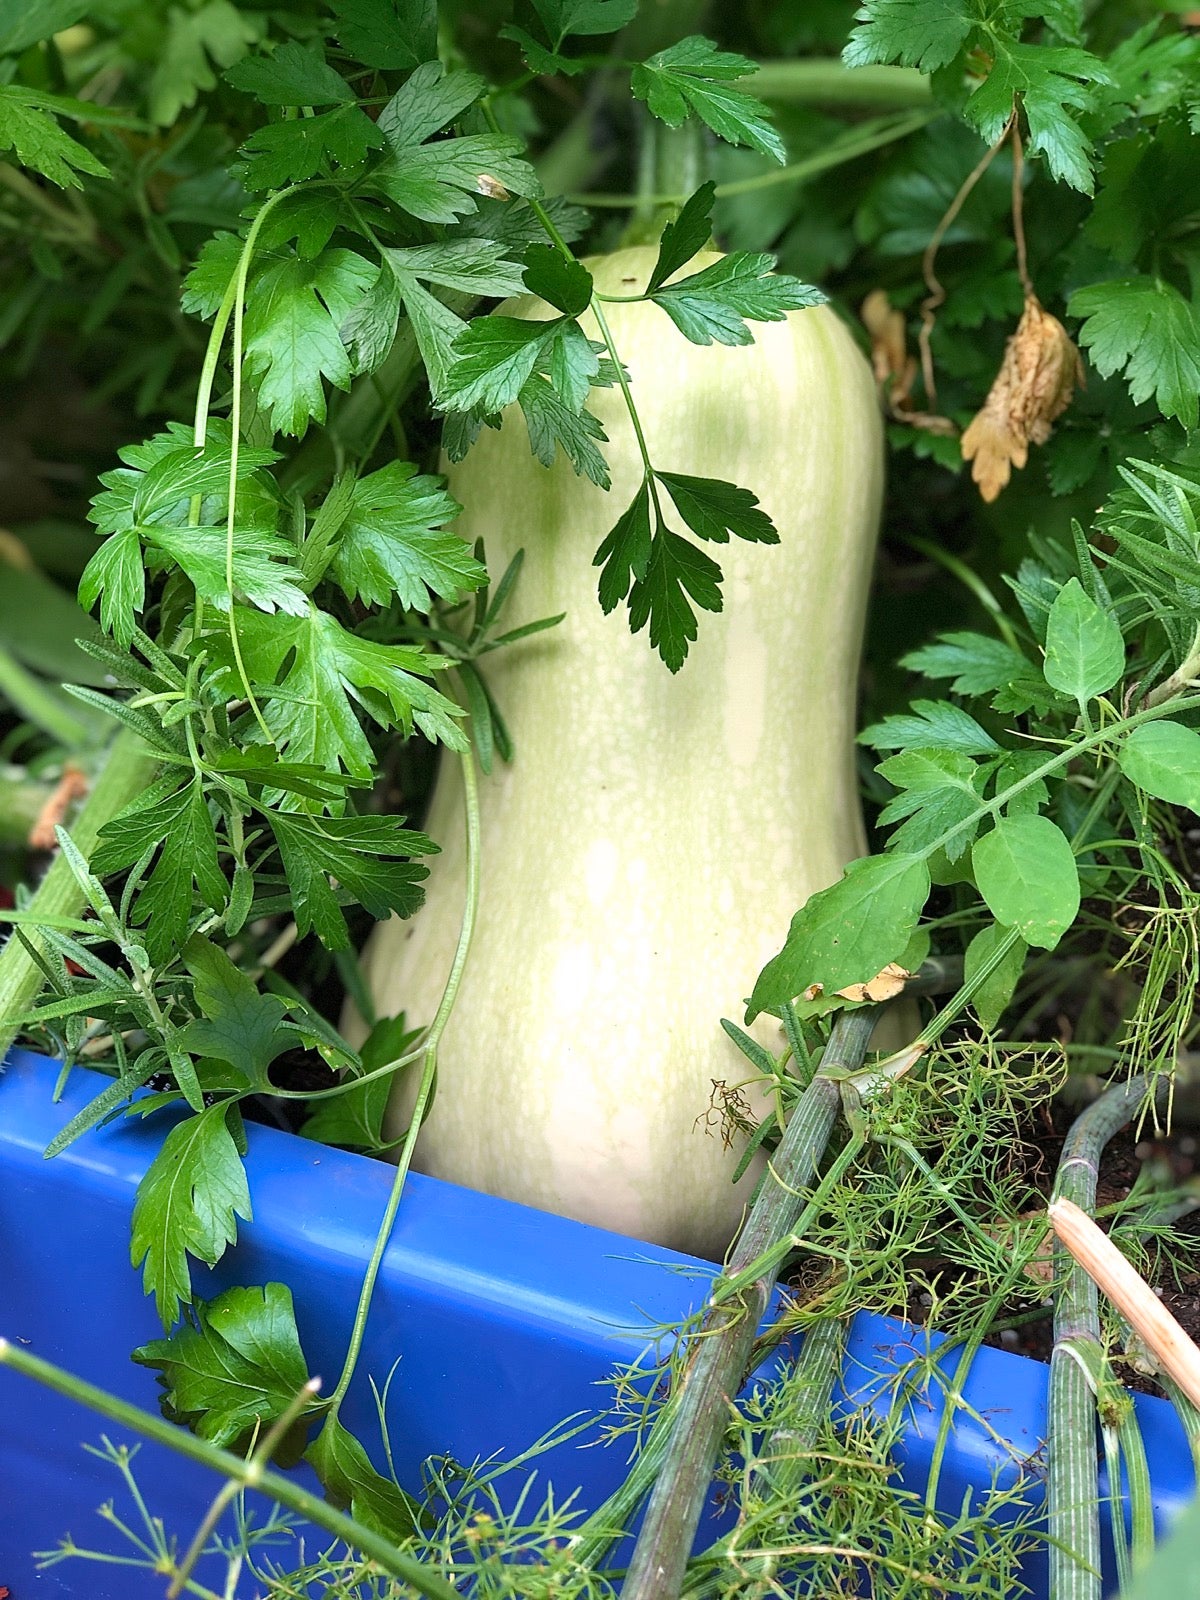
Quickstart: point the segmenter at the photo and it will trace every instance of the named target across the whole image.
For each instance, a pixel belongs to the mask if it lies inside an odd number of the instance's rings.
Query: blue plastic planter
[[[678,1320],[703,1296],[708,1264],[429,1179],[413,1177],[388,1250],[346,1421],[372,1439],[376,1413],[366,1376],[382,1382],[398,1360],[387,1416],[399,1476],[415,1484],[421,1459],[441,1451],[465,1459],[518,1450],[569,1414],[601,1407],[606,1373],[645,1350],[652,1325]],[[53,1162],[41,1156],[49,1140],[95,1089],[75,1073],[60,1104],[50,1103],[56,1065],[18,1051],[0,1077],[0,1334],[153,1410],[157,1403],[154,1376],[129,1362],[130,1349],[161,1332],[128,1257],[129,1220],[135,1189],[161,1135],[162,1123],[121,1123],[85,1136]],[[272,1130],[252,1127],[248,1168],[255,1216],[228,1262],[202,1289],[208,1294],[230,1282],[286,1281],[293,1288],[301,1334],[312,1370],[332,1377],[339,1368],[361,1276],[390,1187],[389,1168]],[[161,1581],[125,1568],[70,1561],[38,1574],[30,1551],[52,1549],[68,1530],[80,1544],[121,1551],[120,1539],[95,1513],[121,1490],[117,1475],[81,1448],[114,1431],[96,1417],[9,1372],[0,1371],[0,1581],[16,1600],[66,1595],[108,1600],[161,1596]],[[957,1510],[965,1491],[1014,1478],[1016,1460],[1037,1460],[1045,1432],[1046,1369],[1022,1357],[985,1349],[974,1362],[964,1398],[982,1424],[961,1413],[942,1477],[942,1501]],[[186,1540],[215,1490],[212,1475],[148,1445],[137,1462],[153,1510]],[[842,1381],[849,1397],[862,1402],[926,1337],[896,1321],[858,1317]],[[1192,1474],[1182,1431],[1165,1401],[1137,1399],[1162,1518],[1191,1494]],[[624,1476],[625,1451],[569,1444],[538,1461],[539,1478],[587,1508],[599,1502]],[[921,1490],[941,1408],[933,1394],[912,1409],[903,1476]],[[1036,1562],[1028,1581],[1041,1585]]]

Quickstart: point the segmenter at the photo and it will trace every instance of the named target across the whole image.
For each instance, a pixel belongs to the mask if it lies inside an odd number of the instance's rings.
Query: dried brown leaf
[[[851,1001],[879,1003],[895,998],[903,989],[906,982],[913,974],[895,962],[888,964],[875,976],[865,982],[850,985],[835,992],[841,997]]]
[[[1022,468],[1026,464],[1029,444],[1042,444],[1049,438],[1053,421],[1068,407],[1076,388],[1085,382],[1081,356],[1061,323],[1044,310],[1034,295],[1027,294],[1022,318],[1008,342],[1001,366],[984,405],[961,437],[963,459],[972,462],[972,475],[985,501],[993,501],[1009,481],[1013,467]]]
[[[89,786],[88,779],[81,769],[67,763],[57,784],[41,809],[30,830],[27,843],[34,850],[51,850],[57,846],[56,828],[64,823],[70,808],[74,802],[86,796]]]
[[[914,409],[911,392],[917,371],[917,360],[907,352],[905,319],[900,311],[892,307],[885,289],[876,289],[867,295],[860,308],[860,315],[871,341],[871,357],[874,374],[888,414],[895,420],[932,433],[950,436],[957,431],[951,419]]]

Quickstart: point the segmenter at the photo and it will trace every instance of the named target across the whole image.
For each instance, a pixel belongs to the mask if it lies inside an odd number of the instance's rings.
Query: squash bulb
[[[611,493],[577,477],[562,456],[549,471],[532,458],[523,419],[515,407],[448,474],[464,540],[483,539],[494,579],[521,547],[527,554],[504,627],[565,611],[558,627],[486,657],[482,666],[515,740],[515,760],[480,778],[482,902],[456,1007],[440,1045],[437,1097],[417,1145],[417,1167],[438,1177],[687,1252],[719,1260],[737,1227],[755,1175],[732,1184],[745,1136],[722,1134],[721,1102],[753,1073],[719,1023],[740,1017],[758,971],[781,945],[793,912],[865,848],[853,763],[857,671],[883,479],[882,430],[871,371],[832,310],[812,307],[754,327],[752,346],[697,348],[657,307],[646,303],[606,307],[656,467],[749,487],[780,531],[778,547],[732,541],[715,552],[724,571],[724,612],[699,614],[699,637],[680,673],[672,675],[620,612],[605,618],[597,602],[594,551],[638,488],[643,466],[619,389],[593,391],[589,402],[608,432]],[[365,972],[381,1014],[403,1009],[414,1024],[433,1019],[461,925],[465,875],[460,766],[445,759],[426,826],[444,852],[433,860],[425,905],[411,920],[380,925],[367,947]],[[631,295],[646,283],[656,252],[631,248],[590,264],[600,292]],[[552,309],[529,296],[506,305],[507,315],[546,318]],[[779,1026],[767,1017],[756,1027],[767,1048],[780,1049]],[[403,1098],[390,1109],[393,1136],[409,1119]]]

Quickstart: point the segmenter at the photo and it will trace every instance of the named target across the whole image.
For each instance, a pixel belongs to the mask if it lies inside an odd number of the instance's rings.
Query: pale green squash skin
[[[865,848],[853,766],[857,667],[883,480],[882,428],[870,369],[832,310],[810,309],[753,328],[756,344],[738,348],[692,346],[654,305],[609,305],[609,324],[628,368],[653,462],[666,470],[722,478],[754,490],[780,532],[779,547],[732,543],[712,550],[725,572],[723,614],[700,613],[699,638],[681,672],[672,677],[641,635],[630,637],[623,609],[606,619],[597,605],[594,550],[634,493],[642,468],[619,390],[593,391],[590,403],[609,434],[610,494],[576,477],[562,457],[549,472],[533,459],[517,408],[448,473],[464,540],[484,537],[494,578],[522,545],[527,555],[505,626],[566,610],[556,629],[484,659],[488,680],[512,730],[517,757],[481,779],[482,889],[477,930],[455,1009],[440,1047],[437,1099],[417,1146],[417,1167],[442,1178],[712,1259],[724,1254],[748,1197],[749,1179],[730,1185],[740,1151],[704,1125],[715,1083],[743,1084],[749,1066],[718,1026],[721,1016],[739,1019],[758,970],[780,947],[793,912]],[[381,1014],[404,1009],[413,1024],[429,1022],[441,996],[460,925],[465,885],[459,762],[445,759],[427,826],[444,853],[433,860],[426,905],[412,920],[381,925],[369,943],[365,972]],[[602,293],[633,294],[645,284],[655,252],[636,248],[591,264]],[[508,315],[547,316],[549,309],[529,297],[505,306]],[[405,1105],[393,1106],[393,1135],[408,1120]],[[779,1030],[769,1018],[760,1036],[777,1047]]]

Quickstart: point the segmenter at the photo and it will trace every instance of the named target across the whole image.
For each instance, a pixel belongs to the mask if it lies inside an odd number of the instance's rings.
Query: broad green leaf
[[[521,265],[506,258],[506,245],[489,239],[466,238],[404,248],[384,248],[383,258],[399,281],[403,292],[413,279],[476,296],[502,297],[520,293],[524,286]]]
[[[693,543],[660,526],[653,538],[644,576],[635,577],[628,596],[629,628],[635,634],[649,623],[649,641],[672,673],[678,671],[685,662],[690,645],[697,637],[698,625],[693,605],[716,614],[722,607],[720,567]]]
[[[533,454],[544,466],[551,467],[561,446],[577,473],[587,477],[600,488],[608,490],[611,484],[608,466],[598,444],[607,441],[607,436],[597,418],[585,409],[573,410],[539,374],[535,373],[520,390],[518,399],[525,421]]]
[[[277,609],[293,615],[304,615],[308,605],[299,574],[287,563],[295,548],[277,534],[239,526],[234,531],[232,570],[234,599],[243,598],[267,613]],[[141,530],[146,542],[169,554],[193,584],[198,594],[220,611],[228,611],[231,599],[227,579],[227,533],[222,527],[169,527],[150,525]]]
[[[245,243],[237,234],[218,231],[205,241],[193,267],[184,281],[180,304],[185,312],[208,321],[215,314],[237,270]]]
[[[1001,1016],[1011,1001],[1025,965],[1028,949],[1026,942],[1018,936],[1015,943],[977,990],[972,1001],[972,1006],[982,1027],[989,1032],[994,1030]],[[1012,930],[993,923],[975,935],[967,948],[964,964],[964,982],[970,982],[1011,934]]]
[[[100,599],[100,625],[127,649],[134,635],[137,616],[145,605],[146,577],[141,545],[136,533],[130,529],[107,538],[89,561],[80,579],[78,592],[80,604],[88,611]]]
[[[999,820],[993,830],[977,841],[972,850],[972,864],[979,892],[998,922],[1017,929],[1028,945],[1052,950],[1076,918],[1081,898],[1077,865],[1068,839],[1054,823],[1042,815],[1020,815]]]
[[[534,6],[551,42],[552,48],[557,51],[568,36],[596,36],[615,32],[627,25],[636,16],[638,0],[534,0]]]
[[[270,190],[316,176],[328,165],[346,168],[360,167],[371,150],[382,146],[383,138],[370,118],[357,105],[342,105],[312,117],[271,124],[257,130],[239,150],[244,164],[238,174],[251,190]]]
[[[1183,806],[1200,814],[1200,733],[1179,723],[1168,720],[1158,720],[1135,726],[1125,737],[1118,754],[1118,764],[1127,778],[1147,793],[1171,804]]]
[[[951,679],[949,687],[953,693],[970,696],[981,695],[1008,685],[1017,675],[1030,670],[1030,663],[1023,654],[1000,639],[970,631],[940,634],[935,642],[908,653],[900,659],[900,665],[933,679]]]
[[[495,315],[473,321],[454,342],[455,364],[448,384],[443,388],[443,404],[458,411],[480,407],[488,413],[498,413],[515,400],[562,321],[532,322],[517,318]]]
[[[89,10],[88,0],[0,0],[0,55],[19,55],[30,46],[72,26]]]
[[[237,1217],[250,1221],[252,1213],[244,1169],[227,1120],[231,1108],[222,1102],[174,1126],[139,1184],[132,1217],[131,1260],[135,1267],[144,1263],[145,1293],[154,1295],[163,1327],[170,1328],[178,1316],[180,1305],[192,1303],[188,1256],[213,1266],[237,1237]]]
[[[398,151],[417,146],[463,114],[486,89],[485,80],[473,73],[459,70],[447,71],[437,61],[429,61],[416,69],[379,113],[378,126],[393,149]]]
[[[398,1541],[409,1539],[416,1529],[417,1505],[397,1484],[376,1471],[359,1441],[345,1429],[336,1416],[330,1416],[304,1455],[325,1488],[328,1499],[337,1507],[349,1510],[354,1518],[373,1530]]]
[[[195,1056],[215,1059],[232,1067],[245,1081],[246,1086],[270,1093],[268,1070],[274,1060],[297,1042],[293,1031],[280,1026],[291,1007],[277,995],[259,992],[257,985],[234,964],[223,950],[200,936],[193,936],[184,948],[183,961],[194,980],[193,995],[201,1016],[186,1023],[176,1035],[177,1046]]]
[[[371,185],[412,217],[434,224],[452,224],[462,215],[475,212],[477,196],[494,196],[500,189],[504,194],[537,195],[541,192],[539,181],[523,153],[524,146],[515,136],[487,133],[460,136],[420,145],[393,148],[391,155],[372,170]]]
[[[929,871],[922,856],[886,854],[852,862],[839,882],[813,895],[793,918],[783,950],[770,961],[758,977],[747,1010],[748,1021],[765,1009],[775,1009],[817,987],[827,993],[869,980],[903,952],[912,937],[930,891]]]
[[[143,1366],[156,1369],[164,1392],[160,1401],[167,1416],[221,1447],[232,1448],[256,1432],[262,1432],[285,1413],[310,1377],[296,1327],[291,1290],[280,1282],[262,1286],[230,1288],[209,1301],[196,1301],[193,1322],[185,1322],[167,1337],[147,1343],[133,1352],[132,1359]]]
[[[350,505],[338,536],[332,564],[333,576],[349,598],[384,607],[397,598],[403,606],[428,613],[435,595],[452,603],[486,582],[487,573],[461,538],[440,526],[455,519],[460,507],[446,491],[442,479],[420,475],[412,463],[394,462],[354,483]]]
[[[645,102],[652,114],[671,127],[678,127],[693,113],[726,143],[750,146],[782,163],[787,159],[783,141],[769,121],[762,102],[732,85],[739,79],[757,70],[755,64],[743,56],[719,50],[710,40],[693,34],[660,51],[633,70],[631,84],[634,95]]]
[[[1071,696],[1083,707],[1091,699],[1112,687],[1124,670],[1125,650],[1121,628],[1115,617],[1099,606],[1085,591],[1077,578],[1072,578],[1060,591],[1049,613],[1045,649],[1044,674],[1051,687]]]
[[[997,139],[1018,103],[1027,123],[1029,152],[1044,156],[1052,176],[1089,195],[1094,189],[1092,141],[1079,119],[1096,107],[1096,86],[1111,81],[1100,60],[1080,48],[1020,43],[1013,39],[999,39],[988,76],[966,101],[963,114],[989,145]]]

